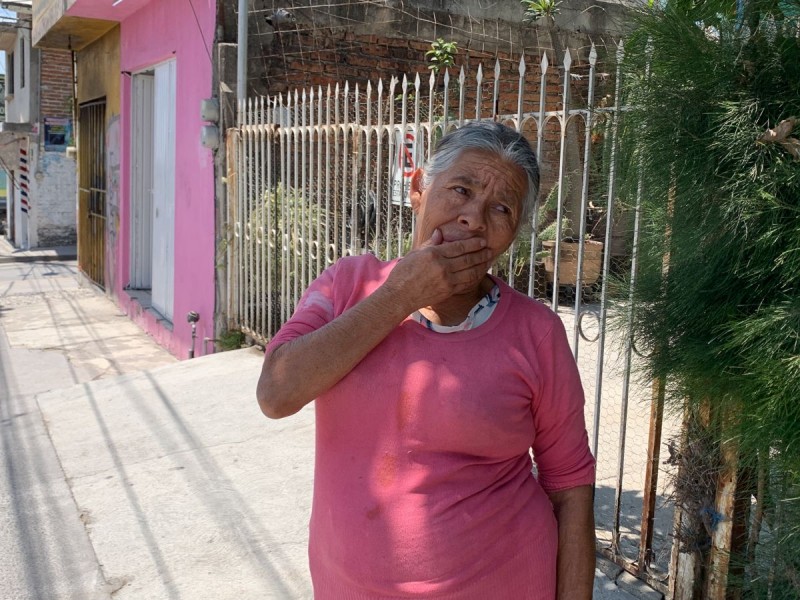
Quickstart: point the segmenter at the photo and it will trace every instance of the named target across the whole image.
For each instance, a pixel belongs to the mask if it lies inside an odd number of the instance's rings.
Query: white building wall
[[[13,93],[11,82],[7,76],[6,85],[6,121],[10,123],[35,123],[31,98],[33,86],[39,83],[33,81],[31,70],[31,59],[33,52],[30,42],[30,30],[23,28],[17,28],[17,40],[14,46],[13,57],[14,66],[13,67],[14,76]],[[10,56],[7,52],[6,57],[7,63],[6,74],[11,73],[8,64]],[[21,87],[24,72],[25,86]],[[24,71],[22,62],[23,54],[25,59]],[[20,50],[24,44],[24,53]]]
[[[9,232],[9,237],[14,245],[20,248],[29,248],[74,245],[76,241],[76,193],[77,187],[75,159],[67,156],[64,151],[44,151],[44,124],[39,122],[39,51],[31,48],[29,29],[21,27],[17,29],[17,38],[12,54],[6,53],[6,123],[30,124],[33,128],[30,134],[20,136],[15,152],[27,149],[27,174],[19,157],[12,163],[15,168],[14,177],[17,188],[10,195],[9,209],[13,211],[14,226]],[[23,212],[23,189],[27,185],[28,212]],[[13,59],[14,82],[11,86],[9,63]],[[9,188],[14,187],[9,175]]]
[[[32,154],[31,193],[31,206],[29,210],[29,247],[50,247],[76,244],[76,191],[77,187],[76,174],[76,161],[62,152],[37,151],[34,147]]]

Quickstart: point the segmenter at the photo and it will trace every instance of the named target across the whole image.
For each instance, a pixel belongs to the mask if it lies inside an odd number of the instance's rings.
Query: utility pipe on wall
[[[241,105],[246,95],[247,58],[248,52],[248,0],[238,0],[238,35],[237,58],[237,102]]]

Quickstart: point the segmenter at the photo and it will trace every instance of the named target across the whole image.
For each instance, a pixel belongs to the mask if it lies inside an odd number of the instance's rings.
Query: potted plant
[[[548,195],[547,199],[539,209],[538,217],[539,229],[538,237],[542,247],[541,253],[537,253],[543,260],[547,282],[552,284],[555,279],[556,250],[558,245],[558,284],[577,286],[578,274],[578,262],[581,240],[572,235],[572,222],[566,217],[561,218],[561,242],[557,244],[558,226],[557,219],[550,217],[557,204],[558,188],[556,184]],[[583,259],[581,283],[582,288],[596,283],[602,271],[603,243],[592,239],[586,236],[583,241]]]

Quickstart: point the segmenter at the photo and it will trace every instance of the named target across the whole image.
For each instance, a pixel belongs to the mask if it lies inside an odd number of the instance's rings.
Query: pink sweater
[[[594,483],[594,461],[587,444],[581,383],[560,319],[544,306],[497,280],[502,295],[489,321],[473,330],[449,334],[432,332],[408,318],[339,383],[316,400],[316,461],[309,549],[310,564],[316,600],[376,600],[414,598],[445,600],[552,600],[555,596],[557,527],[547,492]],[[327,270],[309,287],[290,321],[278,332],[268,349],[319,328],[370,294],[384,281],[396,262],[384,263],[369,255],[346,258]],[[532,476],[531,447],[535,457],[539,478]]]

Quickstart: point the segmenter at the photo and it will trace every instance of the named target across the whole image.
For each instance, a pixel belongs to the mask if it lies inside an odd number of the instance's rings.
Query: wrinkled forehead
[[[513,199],[522,203],[527,193],[528,181],[527,174],[520,166],[498,154],[487,150],[465,149],[458,154],[455,161],[446,169],[434,177],[438,184],[455,183],[478,189],[490,191],[504,196],[509,200]]]

